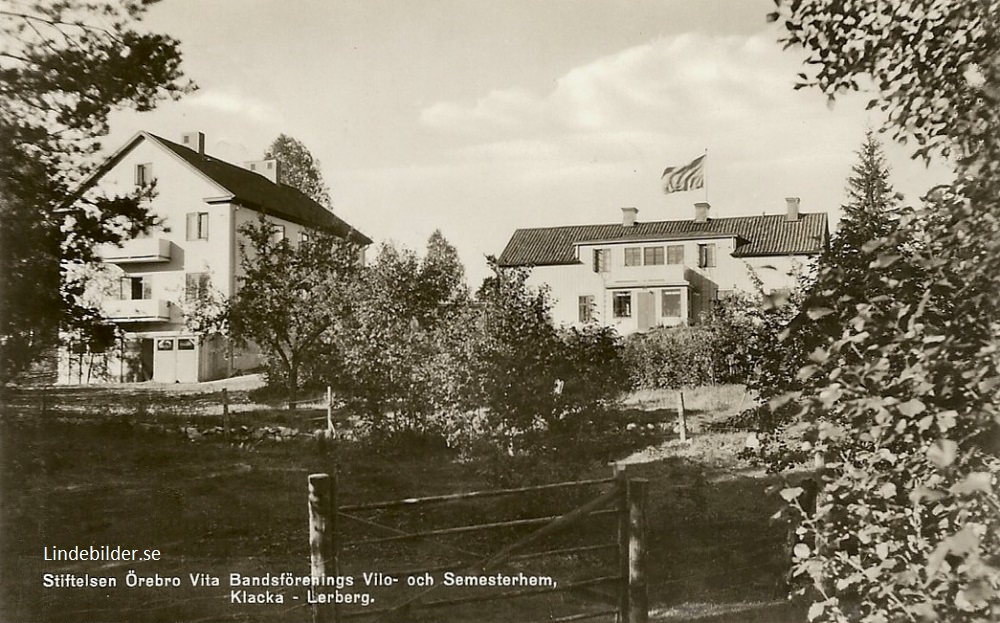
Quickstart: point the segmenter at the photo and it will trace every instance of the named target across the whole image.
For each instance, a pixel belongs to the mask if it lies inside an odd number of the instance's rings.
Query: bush
[[[657,328],[647,333],[630,336],[626,342],[625,359],[633,387],[645,389],[675,389],[687,386],[716,384],[716,367],[712,350],[714,336],[711,330],[703,327]]]
[[[777,332],[766,320],[766,312],[763,307],[764,297],[745,294],[738,294],[717,302],[712,312],[701,325],[657,328],[646,333],[634,334],[625,341],[624,360],[632,386],[638,389],[678,389],[684,387],[746,382],[752,371],[755,353],[768,335]]]

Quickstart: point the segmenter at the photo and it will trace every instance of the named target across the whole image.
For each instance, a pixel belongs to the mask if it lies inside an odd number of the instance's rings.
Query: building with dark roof
[[[316,230],[330,231],[357,244],[362,262],[364,249],[373,241],[328,209],[296,189],[277,182],[280,162],[265,159],[236,166],[205,153],[205,136],[199,132],[188,133],[175,142],[141,131],[97,168],[63,206],[67,211],[90,192],[111,197],[132,194],[137,188],[151,186],[154,191],[147,207],[161,221],[157,230],[118,245],[99,248],[104,267],[88,293],[109,321],[120,328],[126,338],[116,347],[99,354],[85,348],[69,349],[61,355],[59,381],[66,383],[117,381],[197,382],[218,378],[260,365],[255,349],[235,350],[220,336],[202,335],[188,327],[190,314],[209,297],[224,300],[237,290],[242,271],[240,251],[243,225],[263,219],[269,224],[276,239],[288,239],[293,245],[303,243]]]
[[[622,335],[655,327],[696,323],[717,299],[735,291],[754,292],[759,285],[767,293],[790,289],[805,266],[825,249],[830,238],[826,213],[800,213],[798,198],[788,198],[784,214],[709,219],[709,203],[696,203],[694,219],[640,222],[636,208],[622,208],[623,217],[620,223],[517,229],[498,259],[500,266],[532,268],[530,283],[549,287],[554,300],[554,316],[557,323],[575,325],[595,322],[616,327]]]

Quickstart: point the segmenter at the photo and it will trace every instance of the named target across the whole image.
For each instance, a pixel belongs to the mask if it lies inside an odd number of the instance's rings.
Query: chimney
[[[785,222],[795,222],[799,220],[799,212],[800,198],[796,197],[787,197],[786,200],[787,210]]]
[[[251,171],[259,174],[276,184],[278,183],[279,176],[280,164],[277,160],[273,159],[253,161],[244,163],[245,167]]]
[[[708,213],[710,208],[710,204],[706,202],[698,202],[694,204],[695,206],[695,213],[694,222],[699,223],[704,223],[708,221]]]
[[[189,132],[182,135],[181,140],[181,144],[195,151],[200,155],[204,155],[204,151],[205,135],[201,132]]]
[[[622,223],[623,227],[630,227],[635,226],[638,209],[634,207],[626,207],[622,208],[623,218]]]

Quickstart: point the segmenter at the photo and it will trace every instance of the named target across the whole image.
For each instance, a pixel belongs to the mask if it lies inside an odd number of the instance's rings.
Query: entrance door
[[[153,378],[154,360],[154,339],[141,339],[140,343],[140,347],[138,371],[138,381],[148,381]]]
[[[655,325],[655,298],[653,292],[637,292],[637,304],[638,310],[637,318],[639,331],[647,331]]]

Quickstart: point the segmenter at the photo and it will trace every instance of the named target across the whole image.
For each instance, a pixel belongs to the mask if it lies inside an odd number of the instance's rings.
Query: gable
[[[74,202],[89,189],[98,186],[105,188],[109,185],[118,189],[116,194],[123,194],[134,189],[134,183],[131,179],[134,161],[146,159],[144,154],[153,151],[160,152],[201,179],[207,186],[199,188],[199,203],[209,197],[223,201],[231,201],[257,211],[308,227],[329,229],[362,245],[372,244],[372,240],[300,191],[287,185],[274,183],[258,174],[149,133],[140,132],[104,162],[62,205],[63,209]],[[163,160],[151,155],[148,159]],[[158,177],[155,169],[152,177]]]

